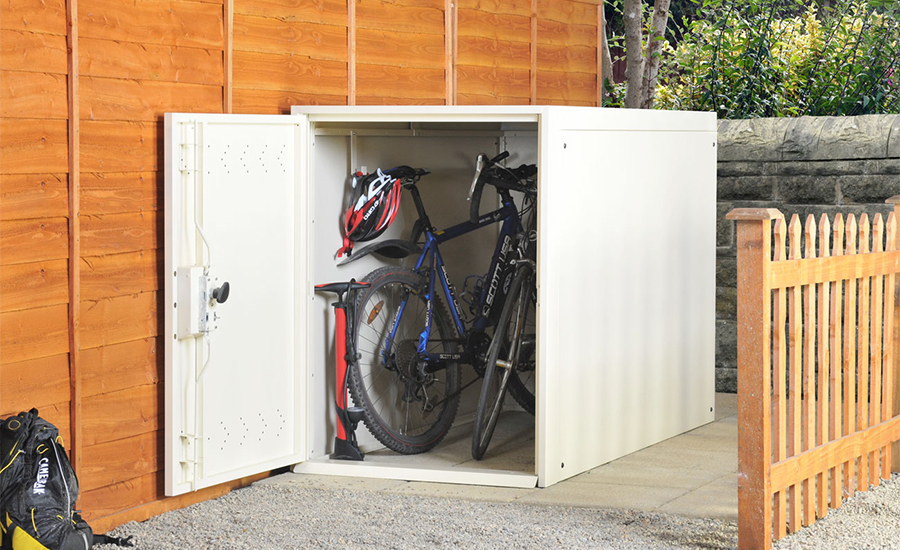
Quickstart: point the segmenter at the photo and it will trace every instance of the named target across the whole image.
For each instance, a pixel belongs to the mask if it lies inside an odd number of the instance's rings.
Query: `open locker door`
[[[305,116],[273,116],[167,114],[165,120],[165,310],[165,492],[169,497],[305,460],[305,383],[301,373],[303,353],[298,349],[305,333],[305,247],[300,236],[306,226],[305,213],[300,206],[307,125]]]

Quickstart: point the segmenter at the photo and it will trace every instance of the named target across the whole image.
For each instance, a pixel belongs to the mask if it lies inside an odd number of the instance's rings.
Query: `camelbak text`
[[[40,459],[37,477],[33,487],[33,494],[37,495],[41,495],[45,494],[45,487],[49,477],[49,459],[45,457]]]

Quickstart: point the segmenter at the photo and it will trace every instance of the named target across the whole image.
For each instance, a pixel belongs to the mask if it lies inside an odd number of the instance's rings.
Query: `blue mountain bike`
[[[442,440],[455,420],[461,390],[461,363],[471,364],[483,376],[503,369],[502,375],[484,379],[476,422],[473,455],[482,458],[507,390],[524,409],[534,414],[535,331],[534,314],[535,292],[534,288],[536,168],[533,164],[510,169],[497,164],[508,156],[507,151],[492,159],[479,155],[470,195],[470,219],[439,232],[432,226],[416,185],[429,170],[399,167],[390,171],[412,195],[418,215],[410,241],[388,241],[377,246],[382,254],[394,258],[420,252],[414,268],[386,267],[371,272],[361,281],[369,285],[357,294],[355,335],[359,359],[349,370],[349,390],[355,404],[365,410],[363,421],[371,433],[386,447],[402,454],[417,454],[430,450]],[[473,318],[468,322],[449,278],[438,246],[442,243],[494,223],[501,223],[497,242],[487,274],[477,279],[468,308]],[[494,186],[503,206],[482,216],[478,213],[484,185]],[[512,193],[522,193],[522,209],[518,209]],[[353,259],[371,252],[372,248],[359,250]]]

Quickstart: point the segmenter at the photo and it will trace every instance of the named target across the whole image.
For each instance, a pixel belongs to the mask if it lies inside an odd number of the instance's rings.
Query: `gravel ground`
[[[128,523],[113,532],[119,536],[132,534],[139,550],[206,549],[240,550],[299,549],[426,549],[445,548],[476,549],[512,548],[517,549],[545,549],[549,548],[635,550],[700,548],[706,550],[737,548],[737,530],[735,522],[710,519],[689,518],[650,512],[502,503],[391,494],[370,491],[271,484],[257,484],[214,500],[163,514],[142,523]],[[900,548],[900,482],[896,476],[893,480],[851,499],[815,525],[775,543],[776,550],[847,550],[867,548]]]

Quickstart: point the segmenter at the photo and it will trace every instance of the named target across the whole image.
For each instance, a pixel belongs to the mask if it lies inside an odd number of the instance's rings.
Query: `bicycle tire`
[[[536,411],[536,400],[535,396],[536,380],[536,295],[535,278],[531,277],[530,282],[531,291],[530,308],[527,313],[524,331],[525,337],[531,340],[523,345],[523,351],[520,360],[515,369],[511,374],[508,386],[508,392],[513,398],[525,411],[534,416]]]
[[[529,296],[522,293],[523,288],[528,289],[526,282],[531,276],[531,268],[520,268],[514,278],[505,302],[487,353],[484,376],[475,417],[472,445],[472,456],[477,460],[482,459],[489,444],[501,412],[511,374],[515,371],[517,348],[521,339],[521,331],[516,329],[527,312]],[[498,362],[502,356],[509,366],[500,370]]]
[[[423,276],[409,269],[386,267],[372,272],[362,280],[372,285],[359,293],[356,303],[357,318],[354,330],[359,358],[350,368],[349,389],[354,403],[365,410],[364,423],[373,436],[386,447],[401,454],[418,454],[430,450],[444,438],[455,418],[459,402],[460,367],[458,362],[447,363],[445,367],[429,375],[427,380],[416,380],[416,351],[419,334],[424,330],[426,303],[424,293],[426,281]],[[443,304],[436,299],[432,303],[434,312],[431,342],[428,347],[430,352],[456,353],[458,348],[455,332]],[[392,344],[390,358],[384,358],[385,345],[404,296],[408,299],[399,320],[396,345]]]

